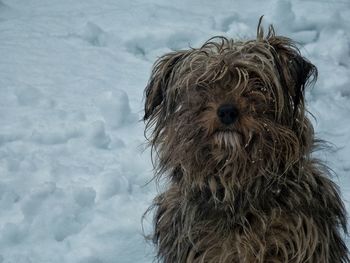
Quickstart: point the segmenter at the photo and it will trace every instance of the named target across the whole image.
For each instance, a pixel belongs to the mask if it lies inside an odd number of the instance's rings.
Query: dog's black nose
[[[227,125],[231,124],[235,122],[238,116],[238,111],[236,107],[234,105],[230,104],[224,104],[219,107],[217,111],[217,114],[219,118],[222,123]]]

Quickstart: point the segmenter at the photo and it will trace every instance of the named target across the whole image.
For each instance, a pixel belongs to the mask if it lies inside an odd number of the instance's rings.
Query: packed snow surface
[[[155,251],[142,237],[141,217],[157,192],[154,182],[149,182],[152,177],[150,150],[145,146],[143,116],[143,90],[148,80],[153,62],[161,55],[172,50],[198,46],[212,36],[219,35],[235,38],[254,38],[259,17],[263,14],[265,28],[272,22],[278,34],[289,36],[300,43],[301,52],[319,68],[319,79],[315,87],[307,92],[309,110],[315,117],[314,124],[318,136],[334,144],[333,151],[316,153],[339,175],[333,179],[340,185],[348,210],[350,197],[350,43],[350,0],[264,0],[235,0],[152,1],[104,0],[77,1],[65,0],[0,0],[0,263],[60,263],[64,262],[81,263],[151,262]],[[150,218],[143,223],[146,230],[150,228]]]

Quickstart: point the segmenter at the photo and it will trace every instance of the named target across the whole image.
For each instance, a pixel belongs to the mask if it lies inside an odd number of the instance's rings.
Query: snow
[[[340,185],[348,211],[350,196],[350,131],[349,115],[350,111],[350,2],[343,0],[322,1],[310,0],[268,0],[264,1],[196,0],[190,2],[185,0],[166,1],[156,0],[145,1],[99,0],[84,1],[56,0],[49,1],[31,0],[0,0],[0,234],[0,263],[76,262],[80,263],[153,262],[154,248],[144,240],[141,218],[157,191],[154,182],[150,182],[152,175],[150,151],[145,145],[143,117],[143,90],[147,82],[153,63],[158,56],[174,49],[196,47],[209,38],[216,35],[245,39],[255,37],[258,18],[264,14],[264,24],[273,23],[277,33],[291,37],[301,44],[301,52],[319,68],[319,79],[315,87],[307,92],[308,107],[317,120],[313,120],[318,136],[333,143],[333,150],[316,153],[339,175],[333,179]],[[150,217],[143,222],[146,233],[150,228]]]

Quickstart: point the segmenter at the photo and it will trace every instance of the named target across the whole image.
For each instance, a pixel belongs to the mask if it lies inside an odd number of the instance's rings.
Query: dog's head
[[[145,115],[146,127],[151,129],[150,142],[158,154],[160,170],[177,169],[202,171],[222,168],[232,163],[236,170],[257,166],[257,170],[286,169],[293,165],[310,152],[313,141],[313,128],[305,115],[304,102],[304,89],[309,82],[316,79],[317,69],[302,56],[291,39],[275,35],[272,25],[264,38],[262,29],[259,25],[257,39],[244,42],[220,37],[211,38],[202,47],[169,53],[161,57],[156,63],[145,91]]]

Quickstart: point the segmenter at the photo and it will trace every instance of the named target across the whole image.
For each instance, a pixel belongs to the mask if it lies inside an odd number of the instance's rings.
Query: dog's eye
[[[267,90],[267,88],[265,86],[261,86],[256,89],[259,90],[261,92],[266,92]]]
[[[201,111],[204,111],[202,112],[210,110],[210,107],[208,106],[203,106],[202,108],[201,106]]]
[[[202,84],[197,84],[194,89],[196,92],[205,92],[209,89],[211,88],[206,84],[204,83],[200,83]]]
[[[242,94],[242,96],[248,99],[253,99],[257,97],[263,96],[262,92],[258,90],[253,90],[246,92]]]

